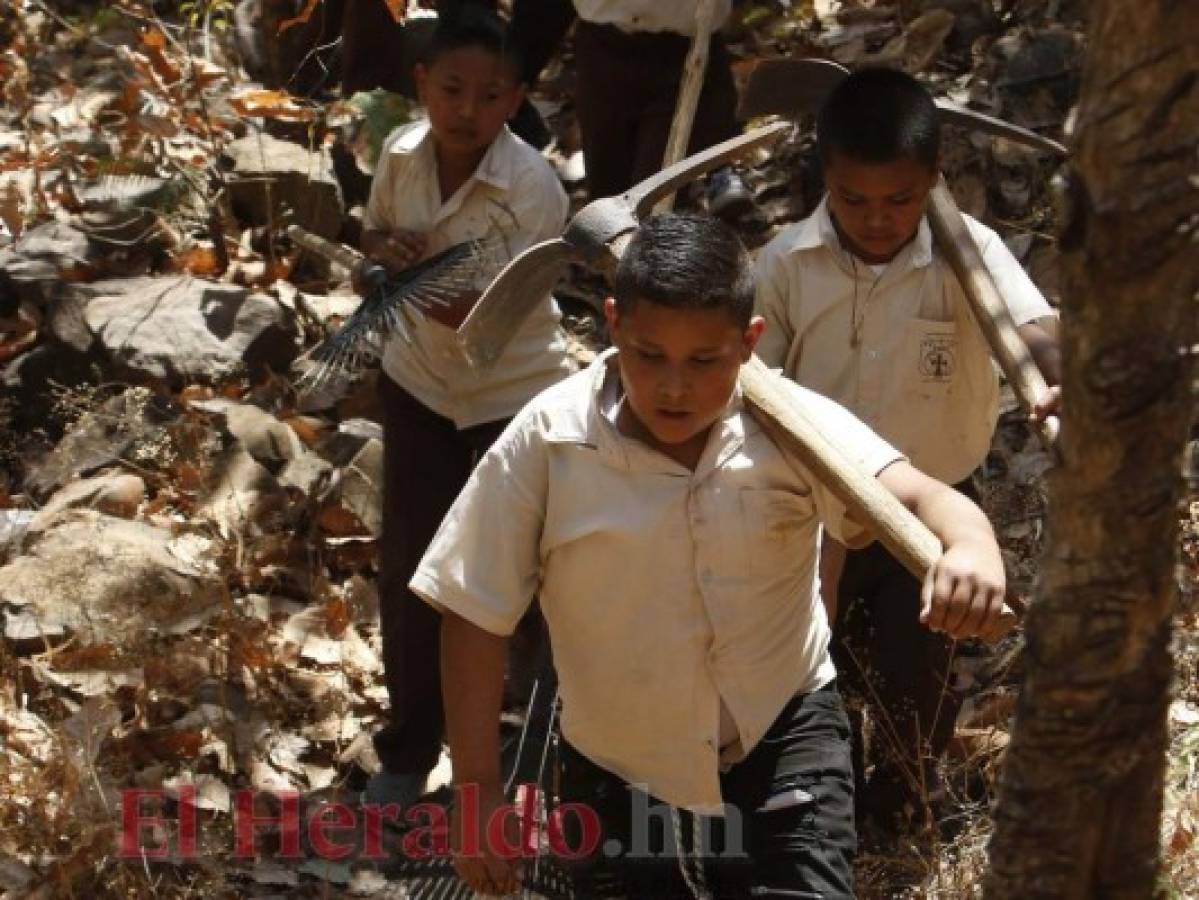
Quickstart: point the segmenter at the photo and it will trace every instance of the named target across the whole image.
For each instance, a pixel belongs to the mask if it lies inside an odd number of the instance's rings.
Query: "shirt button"
[[[872,350],[868,352],[868,357],[871,359],[877,359],[879,355],[879,351]]]

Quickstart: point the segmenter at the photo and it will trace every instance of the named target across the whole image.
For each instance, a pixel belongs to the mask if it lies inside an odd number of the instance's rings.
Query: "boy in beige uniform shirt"
[[[742,407],[736,376],[762,334],[763,320],[752,316],[753,286],[748,258],[733,232],[711,218],[668,214],[645,222],[623,257],[605,310],[615,346],[591,367],[533,399],[485,456],[446,518],[411,584],[442,615],[444,688],[455,785],[477,788],[480,808],[461,812],[453,830],[458,872],[478,891],[503,894],[517,888],[517,859],[495,841],[498,830],[477,834],[503,802],[496,732],[506,639],[536,593],[550,628],[562,696],[561,801],[589,804],[601,829],[579,874],[580,896],[600,896],[600,882],[631,898],[689,897],[691,888],[706,883],[718,897],[851,897],[850,861],[855,847],[848,731],[828,650],[829,628],[817,589],[816,566],[819,528],[849,541],[862,533],[833,495],[807,471],[790,463]],[[958,635],[990,628],[1003,604],[1003,569],[989,525],[975,505],[909,466],[896,451],[838,405],[782,380],[792,399],[932,528],[948,548],[928,580],[925,622]],[[696,814],[724,814],[724,842],[744,855],[704,861]],[[670,815],[643,815],[658,800],[670,806]],[[683,845],[669,853],[673,833]]]
[[[371,778],[364,796],[368,802],[409,804],[422,793],[425,778],[440,756],[444,726],[440,689],[437,615],[406,588],[438,525],[478,459],[525,401],[572,372],[554,298],[545,295],[492,371],[480,375],[466,362],[453,329],[479,295],[470,291],[436,320],[401,311],[409,338],[393,337],[384,349],[379,389],[384,413],[384,506],[380,553],[380,604],[385,677],[391,705],[389,723],[374,736],[383,771]],[[504,123],[523,96],[518,63],[501,21],[490,11],[465,5],[445,12],[434,31],[426,59],[416,70],[417,87],[429,119],[401,127],[386,141],[377,166],[365,218],[363,250],[392,269],[402,269],[457,242],[490,238],[497,259],[478,277],[481,289],[508,259],[533,244],[560,234],[569,203],[551,168],[541,155],[510,132]]]
[[[909,458],[913,465],[975,499],[969,477],[987,455],[998,412],[999,383],[988,345],[949,266],[935,249],[923,208],[938,173],[939,129],[936,108],[926,90],[908,75],[894,70],[866,69],[847,78],[828,99],[818,121],[818,143],[829,192],[812,216],[784,230],[763,249],[757,262],[758,310],[769,323],[758,350],[766,364],[780,366],[793,380],[846,406]],[[821,575],[833,582],[843,562],[837,593],[833,651],[843,683],[873,710],[876,764],[868,782],[859,784],[859,812],[888,835],[908,821],[924,821],[926,791],[936,783],[935,764],[952,734],[961,698],[953,690],[949,672],[953,643],[914,624],[921,585],[879,545],[844,555],[844,548],[828,543]],[[967,216],[968,225],[1024,339],[1051,385],[1060,378],[1057,343],[1036,321],[1052,315],[1049,305],[994,232]],[[855,761],[859,780],[865,766],[860,756]]]

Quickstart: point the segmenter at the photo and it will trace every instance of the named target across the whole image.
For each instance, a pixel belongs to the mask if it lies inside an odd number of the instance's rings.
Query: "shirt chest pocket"
[[[809,491],[743,488],[739,494],[742,516],[742,539],[745,543],[750,575],[776,577],[790,567],[797,566],[801,561],[800,557],[812,551],[801,544],[806,525],[814,514],[814,505]]]
[[[944,393],[957,375],[961,359],[960,335],[955,321],[917,318],[908,321],[904,335],[904,344],[899,358],[905,371],[895,374],[908,385],[917,397]]]

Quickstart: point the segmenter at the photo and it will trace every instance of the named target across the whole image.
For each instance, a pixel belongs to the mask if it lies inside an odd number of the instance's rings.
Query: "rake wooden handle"
[[[1028,412],[1049,393],[1049,387],[1018,333],[1010,312],[952,195],[942,176],[930,194],[928,209],[930,225],[938,244],[959,281],[972,312],[1000,367],[1024,409]],[[1051,451],[1055,448],[1060,425],[1056,416],[1051,416],[1036,425],[1036,430],[1046,448]]]
[[[366,257],[345,245],[324,238],[296,224],[290,224],[284,233],[299,247],[340,265],[353,273]]]
[[[875,536],[913,575],[922,580],[942,553],[941,541],[870,473],[865,470],[828,438],[779,386],[779,377],[755,356],[740,368],[740,383],[749,411],[782,450],[800,462],[845,505],[857,521],[871,529]],[[1009,604],[1005,608],[994,632],[980,636],[989,641],[996,641],[1015,627],[1019,617]]]

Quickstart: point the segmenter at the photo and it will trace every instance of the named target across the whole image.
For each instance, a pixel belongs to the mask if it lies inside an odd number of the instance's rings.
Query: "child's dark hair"
[[[480,48],[492,52],[512,67],[514,76],[518,81],[523,70],[523,58],[515,44],[510,40],[506,24],[488,5],[477,0],[443,0],[438,5],[438,20],[421,59],[429,67],[443,54],[465,48]]]
[[[940,144],[940,121],[938,111],[930,94],[915,78],[901,71],[877,67],[861,69],[844,79],[828,97],[818,116],[817,127],[817,144],[822,163],[827,166],[834,156],[840,155],[857,162],[877,164],[907,159],[915,160],[931,169],[937,166]]]
[[[677,309],[725,308],[741,328],[747,327],[752,315],[754,299],[754,283],[748,254],[735,232],[721,221],[706,215],[666,213],[652,216],[639,227],[624,253],[613,280],[613,292],[618,312],[626,312],[639,302],[646,301]]]

